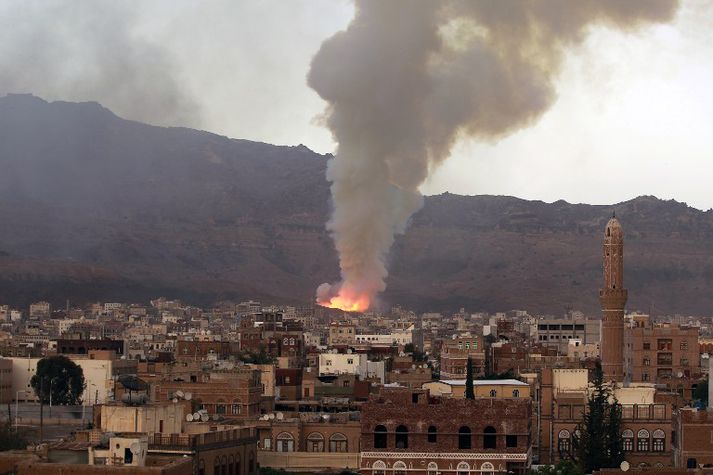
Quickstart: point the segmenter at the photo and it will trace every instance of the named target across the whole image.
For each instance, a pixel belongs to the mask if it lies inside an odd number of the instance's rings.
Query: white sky
[[[530,199],[608,204],[647,194],[676,199],[702,209],[713,208],[710,178],[713,174],[713,60],[713,3],[705,0],[686,0],[674,24],[651,27],[633,35],[603,30],[595,30],[583,47],[571,53],[559,81],[559,100],[538,123],[495,144],[460,142],[447,162],[436,171],[423,189],[424,193],[505,194]],[[319,152],[331,152],[334,147],[329,132],[315,121],[325,105],[305,82],[311,58],[323,40],[347,25],[354,11],[349,0],[216,0],[209,2],[179,0],[139,2],[136,33],[162,45],[172,55],[182,80],[203,108],[203,129],[230,136],[279,144],[304,144]]]

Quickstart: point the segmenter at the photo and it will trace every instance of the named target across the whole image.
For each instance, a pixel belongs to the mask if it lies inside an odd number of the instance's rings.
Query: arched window
[[[279,452],[294,452],[294,439],[291,434],[286,432],[282,432],[277,436],[276,441],[276,450]]]
[[[495,389],[491,389],[490,392],[490,397],[494,397],[493,398],[497,396],[497,391]]]
[[[632,430],[627,429],[622,432],[622,438],[623,442],[622,445],[624,451],[629,451],[629,452],[634,450],[634,434]]]
[[[405,463],[401,461],[398,461],[393,464],[394,475],[406,475],[406,473],[407,467]]]
[[[512,392],[512,397],[515,398],[519,398],[520,394],[518,389],[514,389]]]
[[[456,470],[458,475],[469,475],[470,469],[470,467],[468,463],[464,462],[460,462],[457,466]]]
[[[330,438],[330,452],[347,452],[347,437],[340,433],[334,433]]]
[[[214,458],[214,465],[213,474],[216,475],[220,475],[220,457],[218,456]]]
[[[308,452],[324,452],[324,438],[322,434],[317,432],[313,432],[308,435],[307,440],[307,448],[306,446]]]
[[[564,429],[559,432],[558,437],[558,450],[560,454],[569,453],[571,446],[571,435],[569,431]]]
[[[438,471],[438,465],[434,462],[430,462],[428,465],[427,471],[427,475],[437,475]]]
[[[665,433],[662,429],[658,429],[653,432],[653,439],[652,450],[655,452],[661,452],[665,451]]]
[[[482,475],[493,475],[494,470],[495,468],[493,464],[489,462],[486,462],[481,465],[481,469]]]
[[[386,427],[382,425],[377,425],[374,430],[374,448],[387,448],[387,431]]]
[[[404,449],[408,448],[408,429],[403,425],[401,425],[396,428],[395,437],[395,447],[398,449]]]
[[[430,443],[436,443],[437,441],[437,428],[434,426],[429,426],[428,429],[427,441]]]
[[[225,456],[223,456],[221,462],[221,470],[220,474],[223,475],[228,475],[228,464],[227,457]]]
[[[240,415],[241,413],[241,409],[240,400],[236,399],[232,401],[231,410],[231,414],[234,415]]]
[[[216,413],[221,415],[226,413],[226,408],[225,401],[222,399],[218,399],[216,402]]]
[[[233,455],[230,455],[228,458],[228,475],[235,475],[235,465]]]
[[[471,429],[466,426],[460,426],[458,434],[458,449],[472,449],[472,444]]]
[[[241,459],[239,454],[236,454],[235,461],[235,475],[241,475],[242,471],[241,463]]]
[[[497,448],[497,441],[496,430],[493,426],[489,426],[484,429],[483,444],[484,449],[493,449]]]
[[[637,434],[637,451],[642,452],[649,452],[650,438],[649,440],[650,434],[646,429],[640,429]]]
[[[382,461],[376,461],[372,466],[372,473],[375,475],[385,475],[386,471],[386,464]]]

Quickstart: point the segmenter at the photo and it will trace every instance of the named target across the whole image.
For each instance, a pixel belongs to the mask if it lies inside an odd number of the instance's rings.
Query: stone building
[[[439,473],[504,473],[525,474],[530,464],[531,444],[530,434],[531,404],[530,398],[491,398],[474,400],[434,397],[426,390],[413,390],[405,388],[382,388],[379,394],[374,395],[362,406],[361,423],[361,473],[367,475],[401,474],[432,475]]]
[[[327,341],[329,346],[345,346],[354,345],[356,342],[356,326],[350,322],[332,322],[329,326],[329,332]]]

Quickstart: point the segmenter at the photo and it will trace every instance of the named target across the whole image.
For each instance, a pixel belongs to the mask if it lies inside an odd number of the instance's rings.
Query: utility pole
[[[44,394],[43,391],[43,385],[44,381],[44,377],[40,379],[40,398],[39,396],[40,402],[40,442],[41,444],[44,440],[43,433],[43,406],[44,408],[43,399]]]

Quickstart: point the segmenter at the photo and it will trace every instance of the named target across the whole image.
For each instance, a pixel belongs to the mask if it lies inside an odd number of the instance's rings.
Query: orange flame
[[[319,301],[318,304],[325,307],[339,309],[350,312],[364,312],[370,307],[370,300],[369,296],[364,294],[360,295],[349,295],[345,292],[340,291],[339,295],[333,297],[328,301]]]

